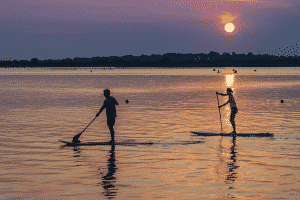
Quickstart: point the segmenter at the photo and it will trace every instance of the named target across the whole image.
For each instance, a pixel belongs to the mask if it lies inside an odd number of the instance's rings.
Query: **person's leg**
[[[110,125],[109,128],[111,136],[111,142],[114,142],[114,137],[115,131],[114,133],[113,125]]]
[[[114,137],[115,133],[113,127],[115,123],[115,118],[108,118],[107,120],[107,124],[110,131],[111,137],[111,142],[114,143]]]
[[[230,121],[232,125],[233,129],[233,132],[231,133],[236,133],[235,121],[234,121],[236,113],[237,113],[236,110],[232,110],[231,112]]]

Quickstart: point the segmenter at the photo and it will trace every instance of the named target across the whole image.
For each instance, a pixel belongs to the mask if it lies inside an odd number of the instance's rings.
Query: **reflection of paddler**
[[[119,105],[115,98],[111,96],[110,95],[110,90],[106,89],[105,91],[104,89],[104,95],[106,99],[103,104],[103,105],[100,110],[96,115],[97,118],[101,112],[105,109],[106,109],[107,120],[107,124],[109,128],[111,136],[111,143],[114,143],[114,131],[113,127],[115,123],[115,118],[117,117],[116,113],[116,109],[115,105]]]
[[[236,133],[235,124],[235,120],[234,122],[235,116],[238,111],[235,101],[235,100],[232,94],[234,92],[229,88],[227,88],[227,94],[223,94],[216,92],[217,94],[218,96],[218,94],[224,96],[229,96],[229,100],[224,104],[218,107],[221,108],[223,106],[224,106],[229,103],[230,103],[231,111],[230,121],[233,127],[233,132],[231,133]]]
[[[237,172],[234,170],[240,167],[235,164],[237,164],[236,161],[236,152],[235,148],[236,144],[236,139],[235,135],[232,139],[232,143],[233,143],[230,149],[231,149],[230,155],[231,154],[232,154],[230,158],[231,162],[228,164],[229,170],[229,174],[228,174],[226,179],[225,182],[227,184],[233,183],[237,178]],[[231,187],[228,188],[230,189],[234,189],[232,185]]]
[[[116,177],[114,177],[114,175],[117,169],[115,162],[116,161],[115,156],[115,146],[113,143],[111,146],[110,155],[109,159],[107,161],[107,165],[108,171],[106,175],[102,177],[102,182],[101,184],[105,191],[103,192],[104,196],[108,197],[109,199],[115,197],[116,195],[117,188],[115,188],[116,181]]]

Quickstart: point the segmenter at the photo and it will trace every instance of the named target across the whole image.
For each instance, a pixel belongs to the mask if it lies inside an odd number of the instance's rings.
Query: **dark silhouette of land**
[[[246,54],[225,53],[221,54],[212,51],[208,54],[193,54],[167,53],[162,55],[158,54],[134,56],[133,55],[98,57],[87,58],[79,57],[54,60],[55,59],[41,60],[33,57],[30,61],[26,60],[0,60],[0,67],[228,67],[226,66],[233,67],[291,67],[300,66],[300,56],[295,55],[293,56],[278,56],[266,54],[262,54],[255,55],[250,52]]]

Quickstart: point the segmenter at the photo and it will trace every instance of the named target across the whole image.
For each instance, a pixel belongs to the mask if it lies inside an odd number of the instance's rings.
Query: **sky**
[[[176,0],[160,1],[138,0],[11,0],[0,0],[0,10],[1,14],[0,27],[0,60],[7,59],[27,60],[32,58],[45,59],[59,59],[81,57],[111,56],[164,54],[165,53],[207,53],[214,51],[221,54],[225,52],[264,54],[283,56],[300,56],[299,50],[300,42],[300,0],[193,0]],[[234,27],[233,32],[227,32],[224,27],[227,23]]]

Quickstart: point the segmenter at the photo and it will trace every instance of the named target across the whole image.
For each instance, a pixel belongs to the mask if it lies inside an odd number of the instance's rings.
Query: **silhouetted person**
[[[227,88],[227,94],[224,94],[216,92],[218,94],[224,96],[229,96],[229,100],[224,104],[218,107],[221,108],[223,106],[224,106],[229,103],[230,103],[231,111],[230,121],[233,127],[233,132],[230,133],[236,133],[235,123],[234,118],[235,120],[235,116],[238,111],[235,101],[235,100],[232,94],[234,92],[229,88]]]
[[[111,136],[111,140],[110,143],[114,144],[114,131],[113,127],[115,123],[115,118],[117,117],[116,112],[116,106],[114,105],[119,105],[115,98],[111,96],[110,95],[110,90],[106,89],[105,91],[104,89],[104,95],[106,99],[103,104],[103,105],[100,110],[96,115],[97,118],[101,112],[105,109],[106,109],[107,123],[107,125],[109,128]]]

